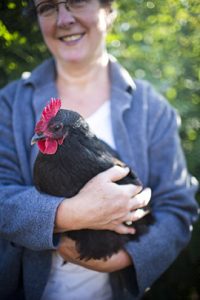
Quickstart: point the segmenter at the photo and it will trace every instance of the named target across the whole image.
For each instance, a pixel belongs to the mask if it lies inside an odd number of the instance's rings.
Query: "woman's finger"
[[[120,188],[127,192],[129,197],[132,198],[137,195],[137,194],[141,192],[142,188],[142,186],[140,186],[132,184],[121,184],[123,185],[119,185],[119,189]]]
[[[135,234],[136,232],[136,230],[132,227],[127,227],[127,226],[123,224],[119,224],[114,230],[116,232],[120,234]]]
[[[129,226],[133,224],[132,223],[138,220],[143,218],[143,217],[149,213],[149,210],[145,210],[141,208],[139,209],[138,209],[129,213],[126,218],[125,217],[124,223]]]
[[[104,176],[105,180],[111,182],[115,182],[123,178],[128,175],[128,174],[130,170],[128,167],[123,168],[123,167],[118,166],[114,166],[112,167],[107,170],[103,172],[96,176]]]
[[[130,201],[130,211],[133,211],[143,207],[147,206],[151,198],[151,189],[149,188],[145,188],[142,192],[133,197]]]

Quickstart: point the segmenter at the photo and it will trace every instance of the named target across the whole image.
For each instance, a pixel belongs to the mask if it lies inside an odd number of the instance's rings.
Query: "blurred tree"
[[[199,86],[200,74],[199,66],[200,60],[200,4],[199,0],[171,0],[163,1],[129,0],[119,1],[118,8],[119,14],[112,33],[108,36],[108,40],[111,51],[135,77],[149,80],[155,85],[180,112],[183,122],[182,132],[183,144],[187,154],[188,163],[190,168],[196,176],[200,176],[200,161],[197,160],[199,156],[200,142],[198,135],[200,127],[200,119],[198,115],[200,108]]]
[[[38,29],[37,24],[33,18],[25,15],[25,10],[27,3],[24,1],[13,1],[1,0],[0,5],[0,54],[1,52],[0,61],[0,86],[4,85],[11,80],[15,79],[21,76],[23,72],[27,71],[31,71],[35,66],[48,56],[48,53],[42,41],[40,33]]]
[[[200,120],[199,116],[200,108],[199,86],[200,74],[199,66],[200,58],[200,0],[118,0],[116,5],[118,12],[118,17],[107,39],[109,51],[118,58],[134,77],[148,80],[154,84],[160,92],[164,94],[174,107],[178,109],[182,119],[181,136],[188,163],[189,170],[200,180],[200,134]],[[30,71],[50,54],[44,45],[35,20],[22,13],[27,6],[27,1],[1,0],[0,5],[0,87],[21,76],[23,72]],[[154,285],[144,298],[148,300],[190,299],[195,300],[200,298],[200,223],[196,223],[192,240],[189,246],[169,269]]]

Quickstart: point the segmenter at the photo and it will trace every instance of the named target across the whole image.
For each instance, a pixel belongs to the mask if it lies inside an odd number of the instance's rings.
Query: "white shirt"
[[[114,149],[116,149],[112,129],[111,118],[110,101],[106,101],[101,107],[88,118],[86,120],[92,132],[99,138],[103,140]]]
[[[112,300],[112,292],[109,280],[109,276],[108,273],[97,272],[71,263],[67,263],[63,265],[63,260],[59,254],[57,252],[53,253],[52,264],[50,273],[47,284],[43,293],[42,300],[108,300]],[[103,140],[107,143],[113,148],[115,148],[115,145],[112,130],[110,114],[110,102],[106,101],[93,115],[86,119],[89,125],[92,132],[95,133],[97,137]]]

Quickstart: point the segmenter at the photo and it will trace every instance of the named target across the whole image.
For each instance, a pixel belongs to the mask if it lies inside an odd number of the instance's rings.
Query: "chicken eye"
[[[58,124],[54,126],[53,130],[56,132],[60,130],[63,126],[60,124]]]

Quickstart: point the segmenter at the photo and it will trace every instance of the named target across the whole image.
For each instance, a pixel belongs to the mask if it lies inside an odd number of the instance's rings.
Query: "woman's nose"
[[[75,23],[75,19],[73,15],[70,11],[70,10],[67,9],[64,4],[60,4],[58,8],[57,17],[57,26],[60,27],[67,27],[65,26],[70,25],[74,23]]]

